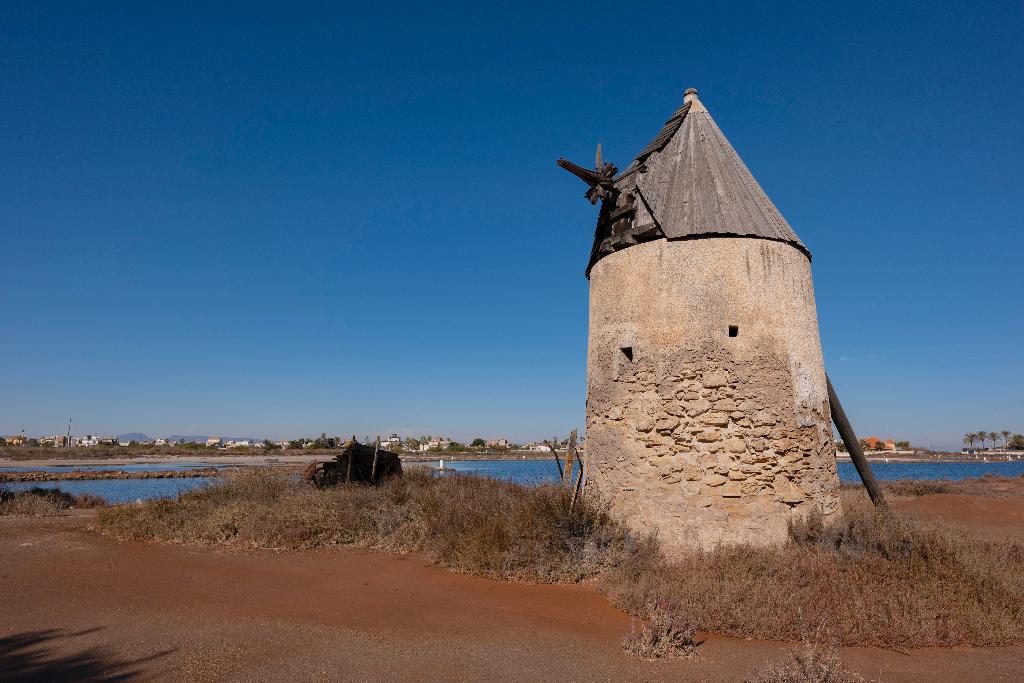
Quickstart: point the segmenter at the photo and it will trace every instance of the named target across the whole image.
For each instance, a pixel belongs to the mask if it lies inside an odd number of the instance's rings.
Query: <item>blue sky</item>
[[[0,341],[0,432],[59,433],[73,414],[77,431],[262,435],[416,433],[537,439],[583,425],[588,285],[583,273],[596,216],[579,182],[553,165],[559,155],[587,163],[600,140],[607,158],[624,167],[680,102],[684,88],[695,85],[724,132],[814,255],[813,269],[827,367],[859,432],[954,447],[966,430],[1024,430],[1021,282],[1024,156],[1024,7],[1020,3],[734,4],[469,3],[461,5],[174,3],[156,7],[4,2],[0,10],[0,303],[5,314]]]

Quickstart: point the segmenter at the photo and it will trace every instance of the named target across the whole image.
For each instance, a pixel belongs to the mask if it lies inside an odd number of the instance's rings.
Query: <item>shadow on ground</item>
[[[28,631],[0,638],[0,678],[7,683],[21,683],[49,681],[114,682],[132,680],[140,674],[140,665],[169,654],[170,650],[133,660],[124,660],[114,657],[102,647],[88,647],[68,654],[67,640],[90,634],[100,630],[99,628],[73,632],[56,629]]]

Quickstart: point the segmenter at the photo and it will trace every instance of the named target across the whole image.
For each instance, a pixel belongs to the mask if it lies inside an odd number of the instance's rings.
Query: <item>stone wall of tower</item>
[[[590,480],[633,529],[656,532],[667,551],[727,543],[775,544],[786,541],[788,519],[816,508],[829,517],[841,508],[823,362],[809,261],[805,254],[787,243],[742,237],[713,237],[685,240],[655,240],[604,256],[591,271],[586,442]]]

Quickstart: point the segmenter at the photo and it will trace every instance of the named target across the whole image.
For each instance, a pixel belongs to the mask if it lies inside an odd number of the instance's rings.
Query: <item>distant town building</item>
[[[450,439],[443,437],[434,437],[425,443],[421,443],[419,449],[420,451],[441,450],[447,449],[450,445],[452,443]]]
[[[219,447],[222,443],[222,439],[219,437],[211,437],[207,439],[206,444],[207,447]]]
[[[120,444],[115,436],[96,436],[91,434],[78,438],[77,445],[84,447],[91,447],[103,445],[112,446]]]
[[[490,448],[507,448],[509,443],[507,439],[503,438],[499,439],[495,439],[486,441],[486,446]]]
[[[891,439],[884,441],[874,436],[863,439],[864,443],[868,450],[889,451],[896,451],[896,441]]]

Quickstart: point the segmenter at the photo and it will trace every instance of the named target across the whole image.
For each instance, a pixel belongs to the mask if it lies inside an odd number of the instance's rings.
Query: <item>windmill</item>
[[[812,284],[810,251],[764,192],[692,88],[656,135],[622,173],[603,160],[599,144],[593,171],[559,158],[556,163],[588,184],[586,199],[600,206],[586,276],[590,279],[586,417],[588,480],[610,498],[612,508],[628,526],[643,534],[654,530],[668,555],[733,543],[776,545],[788,542],[788,521],[815,511],[827,520],[842,510],[832,430],[835,423],[874,502],[885,504],[826,374]]]

